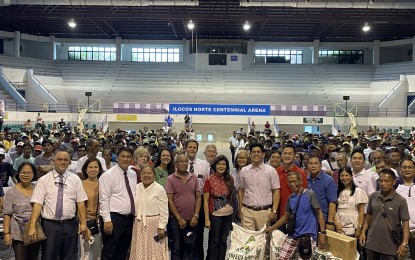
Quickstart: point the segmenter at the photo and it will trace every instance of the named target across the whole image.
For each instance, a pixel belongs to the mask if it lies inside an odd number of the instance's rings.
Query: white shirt
[[[207,161],[196,158],[193,160],[194,166],[194,173],[198,179],[201,191],[203,191],[203,189],[205,181],[210,174],[210,165]],[[190,170],[190,166],[192,161],[189,160],[188,172]]]
[[[143,183],[136,184],[136,195],[134,201],[135,201],[136,217],[138,220],[143,221],[144,226],[146,226],[146,216],[152,216],[159,215],[159,220],[158,229],[165,229],[168,222],[168,200],[167,195],[164,188],[159,184],[154,182],[146,188],[144,187]]]
[[[364,148],[363,152],[365,156],[366,161],[369,161],[369,157],[372,152],[376,150],[373,150],[369,147],[365,149]]]
[[[127,190],[125,181],[124,176],[124,170],[121,169],[118,164],[107,171],[103,173],[99,180],[99,194],[100,210],[100,214],[103,218],[104,222],[112,221],[111,220],[110,212],[115,212],[124,215],[134,214],[131,210],[130,198]],[[127,171],[127,175],[129,182],[133,197],[135,197],[136,191],[137,179],[137,175],[130,167]]]
[[[339,168],[336,161],[334,162],[330,162],[332,167],[333,167],[333,169],[331,168],[329,163],[329,159],[325,160],[323,160],[322,163],[322,169],[325,173],[327,170],[332,171],[337,170]]]
[[[353,174],[353,180],[356,186],[362,188],[367,194],[369,197],[375,190],[376,192],[376,186],[374,186],[371,175],[367,170],[363,169],[358,173],[357,174]]]
[[[79,159],[78,158],[78,163],[76,167],[76,173],[81,172],[82,172],[82,168],[85,162],[88,158],[87,156],[88,155],[84,156]],[[108,170],[107,169],[105,159],[99,156],[96,157],[100,162],[104,172]]]
[[[55,214],[59,187],[57,186],[55,182],[60,182],[59,174],[54,170],[39,178],[31,198],[31,203],[37,203],[42,205],[41,216],[46,219],[56,220]],[[63,215],[61,220],[76,218],[76,203],[85,201],[87,200],[87,196],[82,185],[81,179],[76,175],[66,171],[63,175],[64,190],[63,201]]]
[[[409,186],[401,184],[396,188],[396,192],[406,199],[407,201],[409,214],[410,214],[409,226],[411,231],[415,230],[415,206],[414,208],[415,202],[415,187],[414,183]],[[411,195],[409,198],[409,194]]]

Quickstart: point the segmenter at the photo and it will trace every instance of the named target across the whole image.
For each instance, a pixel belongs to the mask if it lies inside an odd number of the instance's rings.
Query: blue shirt
[[[296,208],[298,200],[301,195],[294,193],[290,195],[286,208],[287,213],[291,213],[296,212],[295,230],[293,234],[289,234],[290,237],[298,238],[299,237],[308,234],[312,236],[315,242],[317,238],[318,224],[316,210],[320,208],[318,200],[315,193],[308,189],[304,189],[303,193],[297,209]]]
[[[328,215],[328,207],[329,203],[337,203],[337,187],[332,177],[322,171],[321,171],[314,180],[312,179],[310,173],[307,178],[308,184],[308,188],[315,192],[317,196],[325,221],[327,221]]]

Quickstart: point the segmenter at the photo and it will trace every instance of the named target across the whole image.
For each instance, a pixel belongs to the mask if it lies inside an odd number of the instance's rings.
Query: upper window
[[[255,50],[254,59],[254,63],[281,63],[298,64],[302,64],[303,62],[303,51],[301,50],[278,49],[277,49],[257,49]]]
[[[363,64],[364,62],[364,51],[362,50],[320,50],[319,53],[319,63],[328,64]]]
[[[71,60],[89,60],[110,61],[115,61],[116,59],[116,49],[115,47],[93,46],[87,46],[83,47],[77,46],[70,46],[68,50],[68,59]]]
[[[142,47],[138,48],[132,48],[131,60],[137,62],[168,62],[166,63],[175,62],[180,62],[180,48],[157,47]]]

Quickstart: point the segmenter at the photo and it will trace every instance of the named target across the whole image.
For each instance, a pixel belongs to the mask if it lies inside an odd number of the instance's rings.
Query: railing
[[[29,66],[27,67],[23,66],[9,65],[1,65],[0,63],[0,66],[4,66],[2,67],[5,68],[20,69],[27,70],[28,68],[32,68],[33,70],[33,74],[39,75],[42,76],[53,76],[62,77],[62,70],[56,69],[37,68],[33,68]]]
[[[32,79],[37,83],[38,87],[42,89],[45,92],[57,103],[58,103],[58,99],[48,90],[42,85],[44,84],[41,84],[39,80],[33,75],[32,74]]]
[[[356,117],[415,117],[415,108],[406,109],[404,108],[356,108]],[[79,113],[79,109],[77,104],[53,104],[49,109],[49,111],[44,111],[44,104],[27,103],[25,106],[25,111],[30,112],[68,113]],[[96,112],[94,113],[109,114],[119,114],[114,111],[113,105],[101,105],[101,112]],[[9,104],[8,109],[10,111],[22,111],[22,109],[15,104]],[[326,111],[324,117],[339,117],[339,115],[335,115],[335,111]],[[301,116],[318,117],[310,110],[309,114],[305,114]],[[161,112],[153,113],[149,110],[148,114],[162,114]],[[346,117],[348,115],[343,115]],[[90,111],[87,113],[91,113]]]
[[[1,72],[0,78],[0,82],[4,89],[16,100],[17,104],[21,107],[25,105],[26,104],[26,100],[25,99],[15,88],[9,78],[2,73]]]

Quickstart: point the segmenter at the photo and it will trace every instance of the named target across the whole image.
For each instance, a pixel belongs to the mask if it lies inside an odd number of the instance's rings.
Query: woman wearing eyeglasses
[[[80,237],[80,249],[81,253],[80,258],[82,260],[87,260],[91,259],[93,260],[101,258],[102,243],[101,236],[99,232],[98,217],[98,210],[99,188],[98,178],[100,177],[103,172],[102,166],[99,160],[95,157],[86,160],[82,168],[82,172],[85,179],[82,182],[83,187],[87,195],[88,199],[85,203],[86,204],[87,226],[88,227],[86,236],[90,240],[86,240]]]
[[[39,243],[35,243],[24,247],[23,241],[23,237],[20,226],[30,220],[32,209],[30,201],[33,192],[34,186],[31,182],[33,181],[36,174],[36,168],[32,163],[24,162],[18,167],[18,173],[16,177],[18,184],[12,187],[5,196],[4,213],[4,241],[6,245],[12,246],[15,253],[15,257],[17,260],[24,259],[38,259]]]

